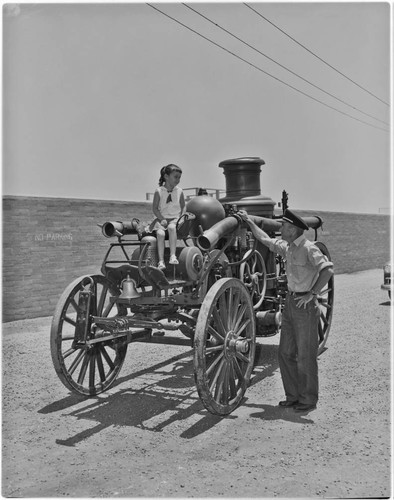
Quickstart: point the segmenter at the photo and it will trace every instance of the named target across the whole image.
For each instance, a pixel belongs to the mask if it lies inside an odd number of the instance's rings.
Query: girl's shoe
[[[158,265],[158,269],[161,270],[162,270],[166,269],[166,265],[165,265],[164,261],[159,261]]]
[[[177,256],[173,255],[170,257],[169,264],[174,265],[178,265],[179,263],[179,262],[176,257]]]

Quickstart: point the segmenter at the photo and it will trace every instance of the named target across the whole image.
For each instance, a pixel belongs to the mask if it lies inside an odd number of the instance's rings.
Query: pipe
[[[239,224],[239,218],[233,216],[229,216],[214,225],[197,238],[197,245],[204,251],[208,251],[214,248],[220,239],[230,233],[235,232]],[[257,216],[250,215],[251,220],[260,228],[267,232],[276,232],[280,231],[282,224],[282,219],[273,219]],[[322,224],[322,218],[316,216],[302,218],[311,229],[318,229]]]
[[[282,219],[272,219],[258,216],[248,215],[251,219],[258,227],[262,229],[266,232],[274,231],[276,232],[280,231],[282,224]],[[310,229],[317,229],[322,226],[323,220],[318,216],[311,216],[309,217],[302,217],[303,221],[307,224]]]
[[[129,234],[139,234],[139,230],[140,222],[138,219],[133,219],[130,222],[112,221],[105,222],[103,225],[98,224],[102,229],[103,235],[108,238],[116,236],[121,236]]]
[[[233,216],[229,216],[213,225],[210,229],[207,230],[201,235],[197,238],[197,244],[202,251],[207,251],[215,247],[220,238],[231,232],[234,232],[237,228],[239,223],[239,219]]]

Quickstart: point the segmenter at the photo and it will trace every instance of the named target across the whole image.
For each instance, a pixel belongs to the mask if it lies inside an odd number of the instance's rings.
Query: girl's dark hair
[[[178,172],[182,173],[182,169],[176,165],[174,164],[169,164],[163,167],[162,166],[160,173],[159,186],[162,186],[165,182],[165,175],[169,175],[170,174],[174,171],[178,171]]]

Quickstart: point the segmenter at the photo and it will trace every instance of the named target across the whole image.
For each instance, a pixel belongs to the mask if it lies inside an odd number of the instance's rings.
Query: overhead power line
[[[294,38],[263,15],[255,9],[245,2],[244,5],[254,12],[290,39],[319,60],[326,65],[361,89],[384,104],[390,107],[390,104],[385,101],[374,94],[368,90],[343,73],[316,54]]]
[[[340,98],[334,95],[308,80],[298,74],[280,63],[258,49],[215,22],[192,7],[184,3],[183,5],[209,22],[226,33],[250,48],[275,64],[279,66],[310,85],[340,102],[345,105],[357,111],[366,116],[384,124],[388,125],[390,124],[365,112],[353,105],[346,102]]]
[[[373,128],[388,132],[388,130],[384,128],[371,124],[365,121],[355,117],[332,106],[302,91],[278,78],[259,67],[253,63],[250,62],[214,41],[190,27],[156,7],[151,4],[147,3],[146,5],[190,31],[197,35],[233,56],[259,71],[290,88],[322,105],[350,118]]]

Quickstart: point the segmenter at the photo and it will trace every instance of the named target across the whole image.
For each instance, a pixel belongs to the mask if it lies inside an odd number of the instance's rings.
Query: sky
[[[157,188],[161,166],[174,162],[184,170],[180,186],[225,189],[225,177],[218,163],[227,159],[252,156],[264,159],[260,181],[262,194],[279,202],[283,188],[288,192],[290,208],[363,213],[387,213],[391,203],[390,62],[390,4],[382,2],[340,3],[173,3],[129,3],[3,4],[3,195],[58,197],[134,201],[142,201]]]

